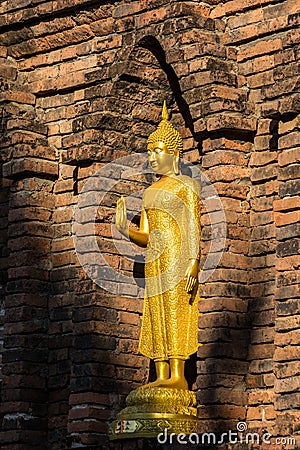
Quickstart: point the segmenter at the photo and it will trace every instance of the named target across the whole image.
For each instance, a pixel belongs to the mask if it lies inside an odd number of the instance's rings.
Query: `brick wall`
[[[299,438],[299,232],[299,48],[299,7],[295,1],[258,0],[206,1],[132,1],[56,0],[9,0],[0,4],[1,151],[2,187],[0,199],[1,269],[0,343],[2,356],[2,425],[1,446],[4,450],[27,449],[107,448],[107,425],[123,405],[128,392],[146,381],[152,370],[147,359],[136,354],[142,308],[139,283],[117,283],[112,277],[114,295],[102,289],[84,272],[75,250],[72,226],[73,214],[81,190],[92,175],[114,160],[145,150],[146,138],[158,122],[162,101],[165,97],[172,110],[172,120],[184,137],[184,158],[202,170],[212,183],[222,201],[225,217],[219,215],[217,202],[209,198],[209,186],[203,182],[202,246],[204,275],[210,274],[210,267],[204,264],[211,251],[220,262],[202,286],[200,341],[204,344],[187,365],[190,387],[198,391],[199,411],[199,431],[235,429],[238,421],[246,421],[249,430],[267,430],[271,435]],[[150,176],[126,177],[122,166],[117,164],[106,173],[107,180],[117,180],[97,211],[95,227],[101,252],[112,267],[125,275],[135,274],[134,262],[119,253],[119,245],[127,252],[125,243],[113,244],[111,224],[118,195],[142,189],[152,181]],[[227,227],[225,246],[223,240],[225,222]],[[90,220],[87,208],[86,230]]]

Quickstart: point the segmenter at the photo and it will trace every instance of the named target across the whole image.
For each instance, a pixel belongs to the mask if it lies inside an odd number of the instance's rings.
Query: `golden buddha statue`
[[[118,230],[138,246],[147,248],[145,267],[145,275],[146,281],[144,307],[138,352],[154,360],[157,379],[141,388],[163,388],[187,390],[188,385],[184,375],[185,360],[198,349],[198,305],[197,301],[199,261],[200,221],[200,206],[199,185],[189,177],[179,173],[179,159],[182,155],[182,138],[169,120],[167,108],[164,101],[161,121],[157,129],[149,136],[147,146],[149,163],[152,170],[158,175],[158,179],[144,192],[139,231],[127,227],[126,201],[122,196],[118,201],[116,212],[116,225]]]

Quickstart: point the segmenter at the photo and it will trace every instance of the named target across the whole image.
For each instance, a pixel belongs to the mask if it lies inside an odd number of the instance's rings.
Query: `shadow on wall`
[[[167,63],[165,53],[162,47],[157,39],[152,36],[146,36],[142,39],[141,39],[138,45],[144,48],[149,50],[156,58],[159,63],[161,68],[165,73],[167,77],[172,93],[172,102],[168,105],[171,109],[175,101],[181,113],[185,123],[185,125],[190,131],[192,135],[196,139],[194,130],[194,126],[192,117],[189,108],[189,106],[183,97],[180,85],[179,80],[171,64]]]

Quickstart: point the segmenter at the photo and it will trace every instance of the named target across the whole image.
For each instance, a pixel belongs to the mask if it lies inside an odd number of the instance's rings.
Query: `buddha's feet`
[[[155,386],[158,387],[164,388],[188,390],[188,385],[186,380],[182,378],[170,377],[172,378],[170,378],[166,380],[160,380],[160,382]]]
[[[158,379],[155,381],[147,384],[143,386],[139,387],[139,389],[155,388],[164,388],[188,390],[188,385],[185,379],[172,377],[168,379]]]
[[[148,383],[147,384],[140,387],[137,389],[144,389],[156,387],[160,387],[161,384],[165,381],[166,381],[168,380],[158,379],[156,381]]]

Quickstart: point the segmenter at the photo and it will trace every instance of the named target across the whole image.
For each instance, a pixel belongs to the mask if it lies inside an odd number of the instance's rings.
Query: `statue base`
[[[126,407],[116,417],[110,427],[109,432],[110,440],[134,438],[156,438],[161,432],[174,433],[176,434],[183,433],[187,435],[195,432],[197,423],[196,397],[195,393],[187,390],[160,388],[140,388],[130,393],[126,399]]]

